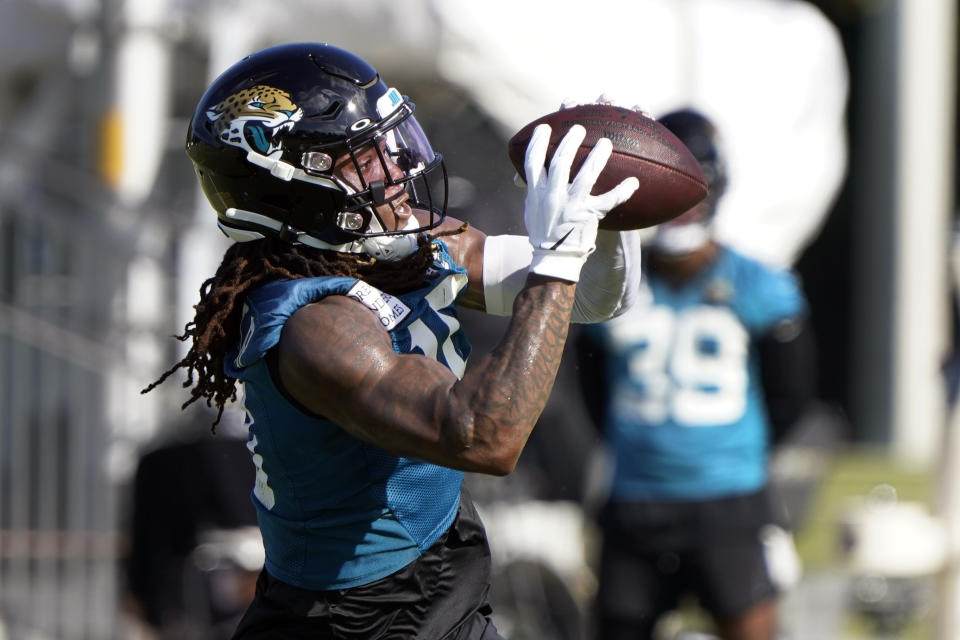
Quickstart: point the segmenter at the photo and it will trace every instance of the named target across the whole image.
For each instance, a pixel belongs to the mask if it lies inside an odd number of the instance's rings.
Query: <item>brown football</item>
[[[660,224],[677,216],[695,205],[707,195],[707,184],[698,162],[684,144],[671,132],[651,117],[638,111],[605,104],[585,104],[564,109],[542,116],[525,126],[508,141],[508,154],[515,169],[523,178],[525,152],[534,128],[543,122],[553,128],[547,155],[547,165],[563,135],[576,123],[585,127],[586,134],[571,169],[571,178],[575,175],[587,155],[600,137],[610,138],[613,146],[611,157],[594,186],[592,193],[597,194],[608,191],[629,176],[636,176],[641,186],[628,201],[610,211],[599,224],[601,228],[615,230],[638,229]]]

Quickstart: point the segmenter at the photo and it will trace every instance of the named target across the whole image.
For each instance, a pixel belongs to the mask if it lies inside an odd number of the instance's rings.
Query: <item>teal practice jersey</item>
[[[653,274],[643,274],[650,296],[623,315],[605,323],[585,327],[589,338],[604,349],[608,398],[604,430],[614,461],[610,498],[617,500],[689,500],[741,495],[762,488],[767,482],[768,421],[760,379],[756,340],[782,322],[804,313],[807,308],[798,283],[791,271],[774,269],[723,247],[713,266],[676,290]]]
[[[304,412],[289,402],[274,384],[265,356],[278,342],[283,325],[297,309],[331,295],[353,296],[380,319],[397,353],[419,353],[438,360],[461,377],[471,348],[452,306],[467,282],[466,270],[454,264],[443,243],[435,241],[435,263],[426,287],[394,297],[351,277],[308,278],[273,282],[259,287],[247,296],[242,319],[242,342],[227,360],[226,373],[243,381],[249,449],[257,472],[253,496],[266,551],[266,569],[275,577],[291,585],[314,590],[329,590],[364,585],[395,572],[416,559],[449,528],[458,510],[462,472],[414,459],[396,456],[353,437],[328,420]]]

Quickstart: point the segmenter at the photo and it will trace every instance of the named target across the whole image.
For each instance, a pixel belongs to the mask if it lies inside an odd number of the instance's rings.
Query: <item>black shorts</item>
[[[448,531],[417,560],[394,574],[364,586],[332,591],[310,591],[281,582],[264,571],[260,574],[254,599],[235,632],[234,639],[324,639],[353,640],[415,638],[429,640],[503,640],[490,620],[491,609],[488,602],[490,575],[490,555],[484,528],[469,497],[463,493],[456,519]]]
[[[615,620],[650,629],[664,612],[675,609],[685,595],[695,595],[705,609],[720,617],[734,616],[761,602],[776,596],[777,590],[769,575],[760,531],[773,520],[766,491],[744,496],[697,502],[669,502],[609,503],[599,517],[604,537],[596,612],[599,620]]]

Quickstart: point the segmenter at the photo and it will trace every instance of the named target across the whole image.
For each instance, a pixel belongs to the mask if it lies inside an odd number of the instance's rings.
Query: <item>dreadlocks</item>
[[[188,353],[140,393],[146,393],[157,387],[180,368],[185,369],[188,377],[182,386],[190,389],[190,398],[182,404],[183,409],[201,398],[205,399],[208,407],[216,406],[218,413],[211,427],[212,432],[220,421],[227,402],[236,400],[236,379],[224,374],[223,364],[226,353],[239,342],[240,320],[244,295],[256,286],[278,280],[326,276],[356,277],[377,288],[394,293],[403,293],[421,286],[433,261],[432,240],[437,237],[460,233],[467,228],[465,224],[458,229],[420,238],[417,251],[409,257],[397,262],[383,262],[362,254],[346,254],[316,249],[302,245],[292,245],[274,237],[234,244],[228,248],[215,274],[201,285],[199,302],[195,307],[195,317],[185,325],[183,333],[174,337],[182,342],[192,341]]]

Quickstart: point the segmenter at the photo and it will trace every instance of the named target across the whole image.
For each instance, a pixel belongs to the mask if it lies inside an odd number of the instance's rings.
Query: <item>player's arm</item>
[[[611,152],[609,140],[599,141],[570,185],[569,168],[585,131],[575,126],[559,145],[547,172],[543,165],[550,133],[548,126],[531,140],[526,164],[528,189],[524,218],[534,250],[526,285],[515,299],[513,316],[503,338],[491,353],[471,363],[461,380],[435,360],[420,355],[395,353],[388,335],[369,311],[353,300],[336,296],[298,310],[287,322],[279,344],[279,374],[282,387],[307,410],[330,419],[354,436],[391,452],[470,471],[500,474],[510,473],[550,394],[564,347],[579,273],[594,244],[599,218],[637,190],[637,180],[629,179],[604,195],[592,196],[589,192]]]
[[[771,423],[771,437],[774,444],[780,442],[810,406],[817,393],[817,345],[807,317],[802,315],[779,322],[758,341],[757,346],[759,357],[762,387]]]
[[[602,433],[605,427],[608,407],[608,386],[606,368],[607,353],[605,347],[596,336],[582,328],[575,334],[574,343],[578,373],[578,380],[584,405],[596,430]]]
[[[516,300],[516,312],[496,350],[473,362],[460,380],[443,364],[419,354],[397,354],[379,321],[366,307],[348,297],[334,296],[299,310],[288,320],[279,345],[279,373],[283,388],[311,413],[328,418],[355,437],[398,455],[410,456],[462,470],[504,475],[512,470],[552,388],[566,338],[576,283],[533,275]],[[317,335],[329,337],[317,342]]]

